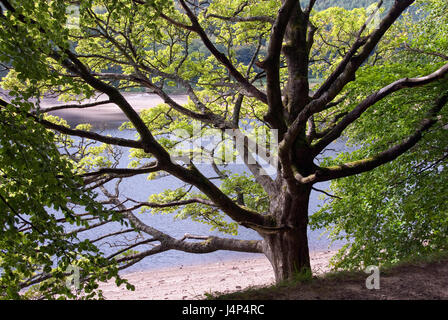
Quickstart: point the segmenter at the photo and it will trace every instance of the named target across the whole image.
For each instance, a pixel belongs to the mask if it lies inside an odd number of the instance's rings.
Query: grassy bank
[[[448,299],[448,252],[424,257],[409,259],[398,264],[380,267],[380,289],[366,289],[366,280],[369,275],[362,271],[340,272],[327,273],[323,275],[306,280],[300,279],[266,287],[250,288],[244,291],[223,295],[216,293],[208,295],[208,299],[239,300],[369,300],[426,299],[430,300],[439,299]]]

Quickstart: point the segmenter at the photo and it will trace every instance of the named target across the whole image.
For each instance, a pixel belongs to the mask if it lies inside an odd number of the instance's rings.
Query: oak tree
[[[415,0],[397,0],[384,10],[381,1],[369,7],[348,11],[339,7],[318,12],[313,8],[319,1],[284,0],[280,1],[99,0],[77,1],[79,16],[73,15],[67,1],[0,0],[2,7],[0,19],[0,62],[9,72],[2,82],[11,99],[2,100],[2,113],[7,110],[55,133],[53,139],[71,170],[57,170],[56,178],[80,179],[76,185],[79,190],[101,194],[100,209],[84,213],[70,213],[87,225],[72,234],[78,234],[118,220],[130,223],[129,227],[91,239],[91,243],[119,234],[137,234],[138,239],[105,258],[123,269],[149,256],[169,250],[199,253],[226,250],[264,253],[271,263],[277,281],[294,278],[298,274],[311,274],[308,238],[310,195],[317,183],[331,181],[334,195],[324,192],[333,200],[316,217],[314,224],[329,227],[336,224],[337,230],[355,238],[354,252],[372,247],[379,235],[395,231],[371,223],[381,212],[383,201],[390,200],[385,212],[400,212],[405,206],[418,207],[418,197],[409,197],[416,189],[420,195],[429,191],[430,180],[420,183],[419,172],[429,167],[433,175],[446,173],[446,132],[443,128],[444,110],[448,97],[446,32],[429,38],[427,32],[446,28],[447,7],[443,1],[419,1],[419,5],[433,6],[432,17],[422,10],[419,23],[404,14]],[[231,175],[218,160],[222,155],[218,146],[206,151],[215,176],[201,172],[195,162],[205,150],[185,149],[186,158],[177,158],[180,142],[168,134],[178,130],[193,132],[197,122],[201,131],[212,130],[239,144],[239,154],[251,175]],[[186,235],[178,239],[145,223],[136,214],[138,210],[172,213],[204,223],[225,232],[235,233],[238,227],[252,228],[263,240],[241,240],[211,236]],[[128,119],[121,129],[136,131],[136,139],[104,135],[85,124],[72,129],[63,119],[48,115],[52,110],[83,109],[105,104],[115,104]],[[148,175],[149,183],[156,183],[167,174],[185,183],[184,187],[149,196],[144,202],[123,195],[119,185],[124,180],[139,175]],[[435,220],[420,226],[426,231],[415,235],[415,241],[437,250],[447,246],[439,225],[446,228],[446,202],[437,190],[438,196],[424,200],[439,206],[440,214],[434,214]],[[272,175],[266,174],[264,159],[254,156],[257,150],[264,150],[247,128],[248,124],[254,131],[278,135],[278,162]],[[122,92],[140,87],[161,97],[165,103],[138,113]],[[321,156],[340,138],[348,139],[357,150],[330,158]],[[53,95],[68,103],[44,109],[39,107],[40,98]],[[188,103],[181,105],[169,94],[173,88],[182,89],[188,96]],[[364,234],[371,229],[362,227],[364,210],[369,214],[368,225],[375,231],[370,238],[356,233],[358,222]],[[389,180],[406,175],[410,167],[417,167],[411,180],[392,186]],[[129,150],[134,160],[129,167],[119,167],[121,150]],[[408,229],[422,217],[414,216],[408,220]],[[244,48],[251,58],[245,60],[238,54]],[[398,190],[381,198],[380,192],[391,189]],[[195,137],[182,137],[181,141],[193,141]],[[442,189],[443,179],[438,179],[436,185]],[[136,253],[131,250],[138,246],[145,248]],[[96,96],[97,102],[82,102]],[[363,257],[379,257],[374,253]]]

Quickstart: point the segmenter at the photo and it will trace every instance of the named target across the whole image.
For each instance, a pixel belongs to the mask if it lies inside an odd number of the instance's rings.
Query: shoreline
[[[190,267],[197,267],[206,265],[210,265],[229,262],[235,261],[250,260],[254,259],[255,260],[266,257],[261,253],[250,253],[227,251],[227,254],[223,254],[219,256],[215,257],[202,257],[202,254],[189,254],[199,256],[200,259],[190,260],[185,261],[181,258],[177,261],[170,263],[167,262],[157,263],[154,265],[148,264],[144,266],[135,268],[131,267],[127,269],[119,271],[120,276],[124,277],[131,274],[142,272],[154,272],[163,270]]]
[[[120,124],[129,120],[119,107],[112,103],[108,103],[101,105],[82,109],[72,108],[53,111],[49,112],[49,114],[63,118],[73,126],[80,124],[89,123],[95,128],[102,129],[118,128]],[[157,95],[150,93],[132,93],[124,92],[123,95],[136,112],[140,113],[143,110],[154,107],[165,102]],[[40,103],[44,111],[47,108],[60,106],[66,104],[55,99],[45,99]],[[170,95],[174,101],[182,105],[188,102],[188,96],[185,94],[176,94],[174,95]],[[106,100],[106,97],[99,96],[97,97],[83,101],[83,104]],[[67,104],[72,105],[77,103],[71,102]]]
[[[110,300],[194,300],[206,298],[206,293],[230,293],[252,287],[268,286],[274,284],[274,274],[271,266],[265,255],[261,257],[228,259],[218,262],[170,267],[164,267],[142,271],[130,272],[121,276],[135,286],[135,291],[126,290],[125,286],[117,287],[113,281],[101,283],[99,287],[103,292],[105,299]],[[312,270],[314,275],[318,275],[329,272],[328,261],[337,251],[326,250],[310,252]]]

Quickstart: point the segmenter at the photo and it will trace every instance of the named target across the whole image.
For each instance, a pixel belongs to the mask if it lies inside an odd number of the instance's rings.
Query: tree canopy
[[[416,120],[429,115],[425,104],[442,109],[437,116],[440,122],[425,134],[421,142],[396,160],[368,173],[332,182],[331,191],[342,198],[335,198],[312,217],[314,226],[331,226],[330,232],[334,239],[350,239],[350,243],[341,250],[335,260],[335,266],[346,269],[362,265],[377,264],[381,261],[396,262],[413,255],[421,255],[447,248],[446,234],[448,225],[446,193],[447,122],[447,110],[441,107],[447,103],[446,82],[441,82],[416,90],[404,90],[377,104],[344,134],[349,144],[361,147],[356,152],[339,154],[338,159],[325,159],[327,165],[340,161],[352,161],[368,157],[391,145],[398,139],[403,139],[415,129]],[[431,71],[434,65],[443,65],[447,60],[447,40],[448,22],[446,14],[448,6],[444,1],[426,1],[427,7],[420,7],[419,15],[425,12],[426,18],[416,22],[408,16],[397,26],[397,34],[403,35],[389,43],[390,54],[386,55],[381,62],[371,66],[365,66],[359,74],[350,94],[361,95],[372,88],[372,83],[379,88],[397,78],[417,76]]]
[[[0,64],[8,73],[1,82],[9,97],[1,99],[0,204],[2,224],[0,266],[0,296],[18,298],[20,290],[31,287],[34,297],[93,297],[98,281],[116,277],[117,284],[123,283],[117,272],[155,254],[172,249],[196,254],[224,250],[264,253],[272,264],[278,282],[310,271],[307,226],[326,227],[334,238],[350,240],[333,262],[336,268],[353,268],[399,260],[410,255],[446,250],[447,206],[445,187],[446,177],[448,74],[448,4],[442,0],[400,0],[383,6],[383,1],[351,10],[338,7],[325,8],[327,1],[261,1],[81,0],[75,8],[64,1],[0,0]],[[141,221],[136,212],[171,213],[235,235],[240,227],[257,231],[263,240],[249,240],[190,234],[178,239]],[[128,119],[120,128],[135,133],[135,139],[103,134],[85,123],[73,128],[63,119],[50,115],[51,110],[82,109],[114,103]],[[134,199],[120,187],[123,179],[146,174],[150,183],[158,183],[167,175],[177,178],[184,186],[149,195],[146,202]],[[142,88],[161,97],[164,103],[138,113],[123,92]],[[107,256],[96,246],[99,240],[131,233],[135,238]],[[74,293],[62,283],[69,265],[81,266],[83,287]],[[229,159],[241,158],[247,173],[235,174],[226,168],[226,143],[236,145]],[[314,189],[328,196],[320,211],[309,218],[309,196]],[[186,104],[178,104],[169,93],[174,88],[181,88],[189,98]],[[86,231],[118,223],[120,229],[84,237]],[[221,137],[219,144],[195,147],[197,137]],[[343,140],[352,149],[328,156],[335,142]],[[64,103],[41,109],[41,98],[54,96]],[[120,167],[120,160],[128,151],[132,160],[127,168]],[[207,161],[214,175],[200,170],[198,164]],[[319,182],[331,182],[330,190],[319,190]],[[264,163],[274,156],[278,161],[271,163],[272,175]],[[412,4],[417,16],[406,13]]]

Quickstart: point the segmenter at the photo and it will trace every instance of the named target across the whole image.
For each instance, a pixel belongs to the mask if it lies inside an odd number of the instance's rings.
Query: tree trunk
[[[306,189],[293,196],[284,191],[275,199],[271,203],[271,212],[277,221],[278,225],[286,227],[283,230],[272,234],[264,235],[264,252],[272,265],[277,283],[286,280],[292,280],[301,277],[306,277],[311,275],[311,271],[307,233],[308,221],[308,207],[309,203],[310,189]]]

